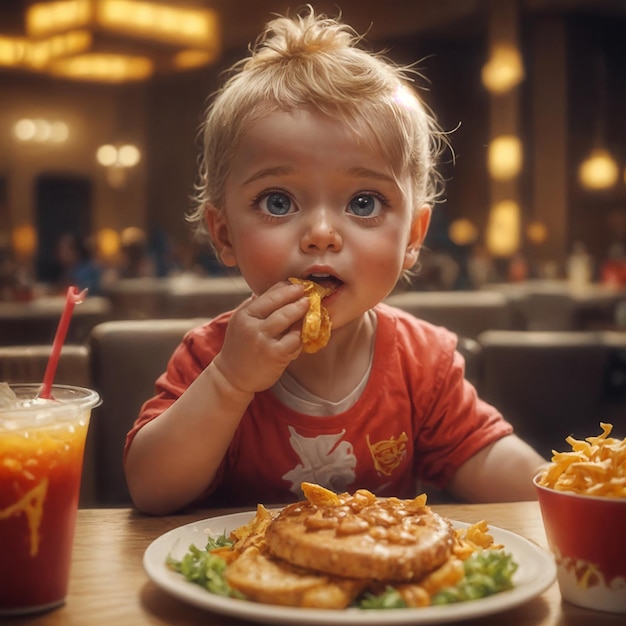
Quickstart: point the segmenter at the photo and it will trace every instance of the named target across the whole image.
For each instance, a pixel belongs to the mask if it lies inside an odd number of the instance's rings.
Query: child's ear
[[[411,269],[417,262],[420,250],[427,232],[429,226],[431,215],[431,206],[425,205],[419,209],[413,219],[404,259],[403,269]]]
[[[233,246],[231,244],[229,227],[223,211],[216,208],[212,205],[207,205],[204,214],[205,222],[220,261],[227,267],[237,267],[237,262]]]

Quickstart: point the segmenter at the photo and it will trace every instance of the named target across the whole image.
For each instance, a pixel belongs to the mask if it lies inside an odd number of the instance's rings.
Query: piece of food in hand
[[[293,283],[302,285],[309,300],[309,308],[304,318],[301,333],[303,345],[303,351],[309,353],[314,353],[327,345],[331,334],[331,321],[327,310],[322,304],[322,299],[332,293],[334,289],[325,287],[311,280],[301,279],[292,277],[288,280]]]
[[[335,576],[371,580],[402,581],[408,582],[420,579],[445,563],[452,554],[455,535],[450,522],[427,508],[425,495],[408,500],[393,498],[378,498],[368,490],[358,490],[353,494],[338,494],[336,502],[312,489],[315,500],[296,503],[285,507],[267,528],[265,537],[269,554],[297,566]],[[302,490],[307,494],[306,483]]]

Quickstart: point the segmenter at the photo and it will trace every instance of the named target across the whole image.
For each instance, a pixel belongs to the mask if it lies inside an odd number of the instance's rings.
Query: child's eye
[[[286,215],[293,211],[293,204],[291,198],[284,193],[278,192],[270,192],[259,199],[258,204],[260,209],[269,214],[279,216]]]
[[[358,217],[375,217],[381,212],[383,203],[382,200],[373,194],[369,193],[363,193],[355,196],[351,199],[348,205],[348,211]]]

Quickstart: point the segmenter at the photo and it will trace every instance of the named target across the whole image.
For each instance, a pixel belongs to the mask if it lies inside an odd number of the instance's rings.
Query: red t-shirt
[[[377,327],[371,372],[362,395],[351,408],[335,416],[316,417],[299,413],[282,404],[270,390],[256,394],[246,411],[215,477],[202,500],[209,504],[254,505],[258,503],[281,503],[301,498],[300,483],[306,481],[321,484],[337,492],[366,488],[381,496],[413,497],[416,493],[416,479],[443,488],[458,468],[486,445],[512,432],[512,428],[495,408],[478,398],[475,389],[464,377],[464,360],[456,350],[457,335],[385,304],[376,306]],[[147,401],[126,440],[125,453],[138,430],[149,421],[156,418],[178,398],[221,349],[230,313],[226,313],[188,333],[170,359],[166,372],[156,380],[157,395]]]

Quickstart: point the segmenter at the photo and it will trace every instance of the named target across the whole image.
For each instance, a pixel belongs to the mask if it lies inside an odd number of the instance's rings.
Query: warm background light
[[[96,161],[106,169],[105,176],[110,186],[116,189],[122,189],[126,184],[128,179],[129,171],[138,164],[141,159],[141,153],[138,147],[132,144],[125,144],[118,146],[111,144],[104,144],[99,147],[96,152]]]
[[[154,66],[151,60],[145,57],[115,54],[90,53],[57,60],[51,64],[49,69],[52,74],[80,80],[97,80],[105,82],[122,82],[132,80],[140,80],[148,78],[154,73]]]
[[[581,182],[584,187],[597,190],[609,188],[616,184],[619,174],[617,163],[606,149],[595,149],[586,160],[581,163],[579,170],[579,177]]]
[[[108,260],[115,258],[119,251],[121,243],[120,235],[113,228],[101,228],[96,235],[96,241],[98,253],[101,259]]]
[[[34,140],[35,136],[36,129],[35,122],[31,119],[22,119],[15,123],[13,130],[16,138],[21,141],[30,141]]]
[[[203,66],[211,62],[213,55],[205,51],[192,49],[184,50],[176,54],[173,58],[172,62],[174,67],[181,69],[190,69]]]
[[[179,3],[150,2],[143,0],[53,0],[32,4],[26,7],[24,17],[26,36],[0,35],[0,65],[47,73],[65,78],[116,83],[144,80],[150,77],[158,70],[168,71],[190,69],[211,63],[217,58],[221,46],[218,15],[214,10],[193,5],[184,7]],[[132,47],[136,52],[131,55],[124,52]]]
[[[138,148],[131,144],[126,144],[121,146],[118,150],[117,159],[119,166],[124,167],[133,167],[138,164],[140,160],[141,154]]]
[[[160,5],[153,2],[142,2],[134,0],[103,0],[100,4],[97,18],[102,26],[171,43],[176,43],[188,46],[194,45],[205,49],[214,39],[217,28],[215,13],[211,11],[194,8]]]
[[[9,66],[22,66],[29,69],[44,70],[48,63],[55,59],[82,52],[88,49],[92,42],[91,33],[81,30],[61,34],[55,35],[48,38],[33,40],[22,37],[0,37],[0,65]]]
[[[476,225],[470,220],[466,218],[461,218],[453,221],[450,225],[448,234],[452,242],[459,246],[465,246],[470,245],[476,242],[479,234]]]
[[[504,200],[492,206],[490,213],[486,234],[486,242],[488,250],[493,256],[504,257],[510,256],[518,250],[520,241],[520,208],[518,204],[510,200]]]
[[[96,158],[99,164],[105,167],[113,167],[126,168],[133,167],[139,163],[141,156],[141,152],[135,145],[127,144],[117,147],[112,144],[104,144],[97,149]]]
[[[543,222],[536,221],[532,221],[527,225],[526,230],[526,236],[529,241],[534,244],[537,245],[544,243],[547,239],[548,234],[548,230],[546,226]]]
[[[110,167],[114,166],[117,160],[117,149],[111,144],[104,144],[97,149],[96,156],[97,160],[99,164],[105,167]]]
[[[522,59],[519,50],[515,47],[511,45],[500,44],[495,46],[488,61],[484,66],[482,72],[482,80],[485,87],[490,91],[494,93],[504,93],[509,91],[520,83],[524,77],[524,69]]]
[[[519,137],[512,135],[503,135],[493,139],[489,144],[488,155],[488,169],[491,177],[497,180],[510,180],[519,174],[522,164],[522,145]]]
[[[50,140],[55,143],[61,143],[66,141],[69,137],[69,129],[68,125],[64,122],[60,121],[54,121],[50,123]]]
[[[69,138],[69,128],[65,122],[61,121],[51,121],[43,119],[34,119],[24,118],[17,121],[13,127],[13,133],[17,140],[23,142],[46,143],[63,143]]]
[[[29,259],[34,255],[37,247],[37,234],[33,226],[29,224],[25,224],[16,227],[12,232],[11,237],[11,245],[16,258],[21,259]]]
[[[144,230],[135,226],[131,226],[124,229],[121,234],[121,243],[123,247],[142,245],[144,245],[147,240],[146,234]]]
[[[57,2],[37,3],[30,7],[26,14],[27,31],[35,36],[40,36],[66,29],[87,25],[94,8],[90,0],[62,0]]]

